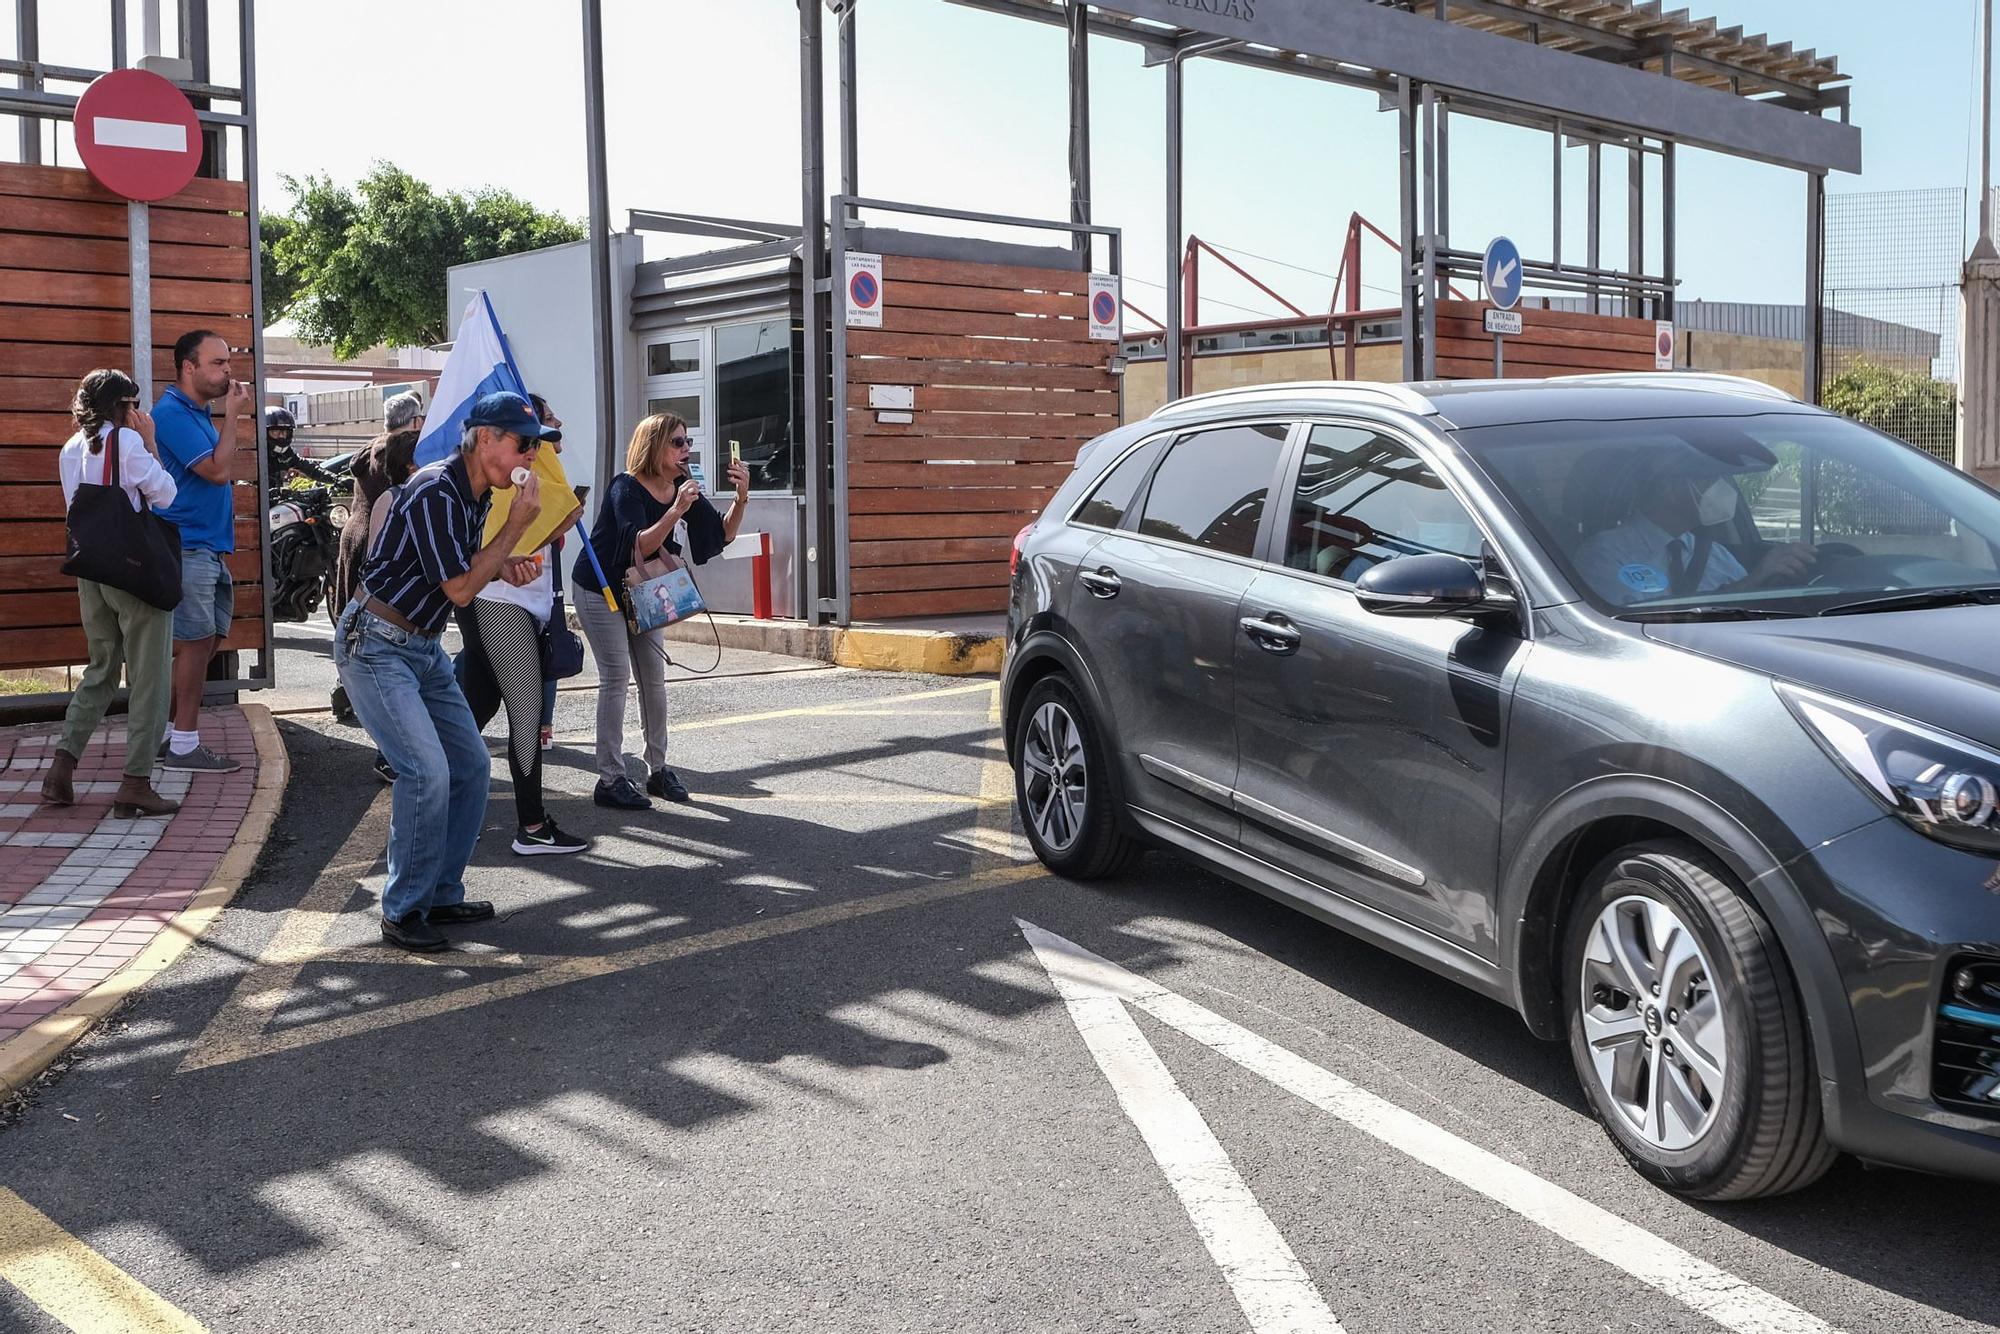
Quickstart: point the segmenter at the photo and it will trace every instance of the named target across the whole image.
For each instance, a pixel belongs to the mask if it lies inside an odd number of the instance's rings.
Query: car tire
[[[1817,1180],[1838,1156],[1825,1135],[1817,1074],[1803,1008],[1775,933],[1738,884],[1691,845],[1656,842],[1633,845],[1604,860],[1585,883],[1569,917],[1563,961],[1566,1018],[1572,1056],[1594,1113],[1633,1167],[1651,1181],[1693,1199],[1742,1200],[1793,1192]]]
[[[1113,778],[1100,727],[1067,678],[1054,674],[1035,683],[1016,717],[1014,744],[1016,801],[1023,828],[1040,862],[1058,874],[1077,881],[1107,878],[1130,868],[1143,847],[1120,826],[1111,789]]]

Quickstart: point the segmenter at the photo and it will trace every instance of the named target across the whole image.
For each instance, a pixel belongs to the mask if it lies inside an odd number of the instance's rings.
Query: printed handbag
[[[66,550],[61,572],[128,592],[156,609],[172,611],[182,597],[181,544],[178,528],[143,505],[136,511],[120,483],[120,442],[114,429],[103,442],[104,463],[101,485],[81,481],[66,515]]]
[[[566,679],[580,674],[584,661],[584,643],[568,623],[562,584],[561,562],[559,553],[552,549],[554,592],[550,617],[541,630],[539,641],[542,674],[545,681]]]
[[[680,559],[664,550],[650,561],[640,559],[635,540],[632,565],[626,574],[621,602],[629,630],[635,635],[647,633],[703,612],[707,609],[689,571]]]

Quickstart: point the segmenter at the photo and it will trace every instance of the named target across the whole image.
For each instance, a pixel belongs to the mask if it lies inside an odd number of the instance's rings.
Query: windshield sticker
[[[1623,584],[1635,592],[1643,594],[1667,592],[1668,584],[1664,573],[1650,565],[1634,563],[1625,565],[1618,571],[1618,577]]]

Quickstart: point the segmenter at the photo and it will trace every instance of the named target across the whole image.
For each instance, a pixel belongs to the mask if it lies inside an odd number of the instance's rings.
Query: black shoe
[[[373,772],[383,783],[393,785],[397,779],[397,773],[389,764],[384,756],[378,753],[373,764]]]
[[[519,828],[512,844],[512,852],[525,856],[575,853],[586,850],[590,845],[588,841],[562,831],[552,817],[546,817],[538,830]]]
[[[331,694],[331,712],[334,723],[353,727],[358,723],[358,719],[351,706],[350,700],[344,686],[336,685]]]
[[[429,910],[428,919],[432,925],[457,925],[489,920],[495,916],[495,909],[490,901],[465,901],[457,904],[435,906]]]
[[[610,783],[599,780],[592,795],[594,803],[601,807],[630,810],[651,810],[652,804],[627,777],[621,777]]]
[[[413,911],[399,920],[383,919],[380,933],[385,942],[413,952],[435,952],[447,949],[450,942],[434,924],[427,923],[420,912]]]
[[[689,803],[692,797],[675,772],[664,767],[653,771],[647,782],[646,789],[648,793],[676,803]]]

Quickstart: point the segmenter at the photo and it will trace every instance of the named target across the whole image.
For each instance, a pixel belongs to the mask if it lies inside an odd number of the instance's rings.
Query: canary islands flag
[[[528,392],[486,292],[477,291],[465,310],[455,341],[439,379],[414,456],[415,465],[422,466],[447,457],[459,447],[466,419],[476,401],[485,394],[506,390],[525,396]]]

